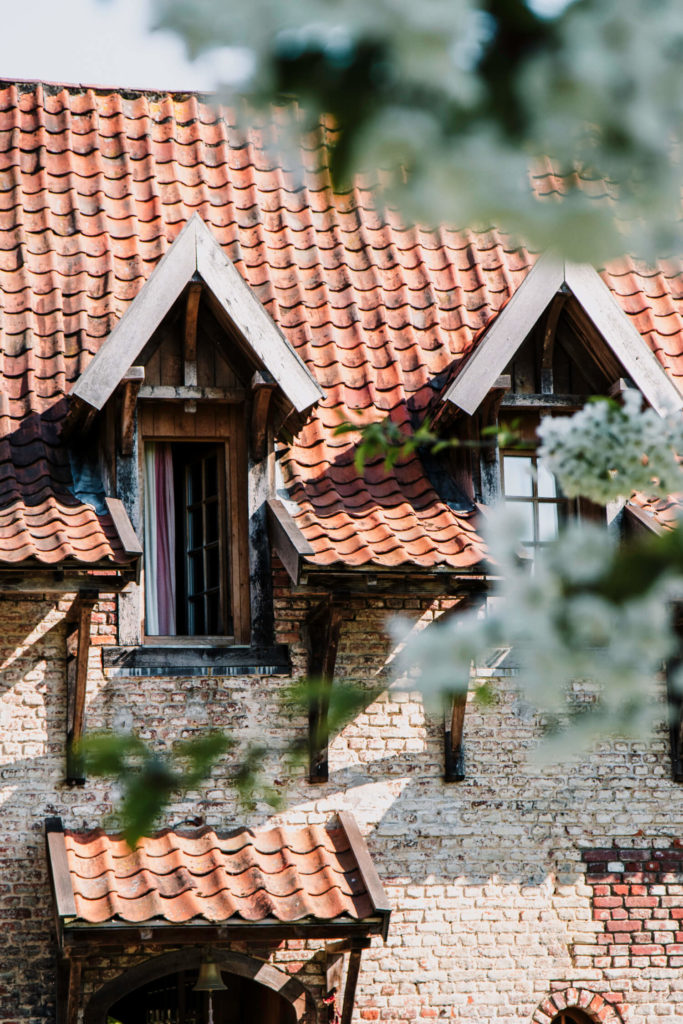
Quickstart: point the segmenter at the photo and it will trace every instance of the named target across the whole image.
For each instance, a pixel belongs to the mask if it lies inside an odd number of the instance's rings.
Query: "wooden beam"
[[[144,367],[140,366],[130,367],[122,381],[121,388],[120,416],[119,425],[119,449],[122,455],[131,456],[133,449],[135,426],[135,413],[137,401],[144,378]]]
[[[340,1024],[351,1024],[355,1001],[355,997],[361,963],[362,951],[362,947],[351,951],[347,970],[342,1011]]]
[[[553,298],[547,314],[542,344],[541,381],[541,392],[545,395],[550,395],[554,392],[553,372],[553,361],[555,341],[559,318],[567,298],[567,292],[560,291]]]
[[[166,401],[206,401],[221,402],[229,404],[239,404],[245,400],[247,393],[244,388],[236,387],[217,387],[157,385],[142,385],[139,394],[139,398]]]
[[[185,311],[183,362],[183,377],[184,385],[190,387],[197,387],[197,330],[199,306],[202,293],[202,281],[192,281],[189,286],[187,292]]]
[[[455,695],[445,713],[444,733],[445,755],[444,781],[450,782],[461,781],[465,779],[465,765],[463,735],[467,701],[467,690]]]
[[[45,834],[51,882],[57,917],[62,919],[76,917],[77,913],[74,896],[68,864],[63,825],[60,817],[48,817],[45,821]]]
[[[373,914],[380,914],[384,916],[383,937],[387,937],[391,908],[386,894],[365,841],[354,817],[350,812],[340,811],[338,817],[347,837],[350,848],[353,854],[364,882],[367,893],[373,905]]]
[[[273,547],[294,584],[299,584],[301,572],[302,562],[314,555],[314,550],[303,534],[284,504],[279,499],[269,498],[267,502],[268,522],[270,538]]]
[[[502,408],[524,408],[544,410],[548,408],[563,409],[571,411],[583,408],[586,402],[586,395],[570,394],[566,395],[556,394],[542,394],[524,393],[517,394],[511,393],[504,396],[501,403]]]
[[[304,627],[308,650],[308,675],[311,680],[320,683],[321,688],[317,697],[311,700],[309,708],[309,783],[322,784],[329,780],[328,747],[329,737],[328,726],[329,690],[333,682],[342,618],[340,609],[331,598],[318,605],[308,618]]]
[[[632,321],[594,268],[585,264],[567,263],[565,270],[566,284],[629,376],[655,410],[663,416],[683,407],[683,396],[645,342]]]
[[[115,593],[129,584],[134,575],[132,569],[125,573],[100,566],[101,572],[69,568],[60,570],[50,569],[0,569],[0,593],[45,593],[72,594],[82,588],[96,590],[100,593]]]
[[[93,422],[98,411],[86,402],[71,393],[67,398],[67,411],[60,428],[59,435],[62,442],[67,443],[78,433],[87,434],[92,428]]]
[[[136,534],[122,501],[116,498],[106,497],[105,503],[113,522],[125,553],[132,556],[140,556],[143,552],[142,546]]]
[[[278,385],[270,373],[260,371],[255,373],[251,381],[252,401],[250,442],[252,458],[256,461],[262,460],[266,455],[269,412],[273,395]]]
[[[455,404],[471,416],[483,401],[493,382],[503,371],[561,287],[564,282],[564,263],[548,254],[540,258],[506,304],[489,325],[470,358],[444,396],[444,400]]]
[[[67,781],[71,784],[82,784],[85,780],[82,765],[76,749],[83,735],[84,728],[85,702],[92,613],[98,595],[83,590],[77,596],[66,619],[74,627],[67,635]]]

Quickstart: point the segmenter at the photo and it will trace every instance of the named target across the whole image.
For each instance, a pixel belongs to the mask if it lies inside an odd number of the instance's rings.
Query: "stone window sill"
[[[287,645],[258,646],[236,645],[231,646],[219,645],[153,645],[148,642],[143,645],[126,647],[116,646],[102,648],[103,667],[109,675],[116,677],[134,676],[138,677],[272,675],[288,675],[292,671]]]

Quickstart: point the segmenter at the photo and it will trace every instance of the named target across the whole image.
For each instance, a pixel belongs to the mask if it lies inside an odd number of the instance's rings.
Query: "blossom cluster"
[[[570,498],[581,496],[603,505],[621,498],[628,498],[633,491],[643,492],[649,497],[670,495],[683,490],[683,472],[678,455],[683,452],[683,418],[679,415],[662,418],[652,409],[641,410],[642,400],[640,392],[627,390],[622,406],[605,398],[591,402],[571,417],[543,418],[538,429],[541,445],[539,453],[549,471],[557,477],[565,495]]]

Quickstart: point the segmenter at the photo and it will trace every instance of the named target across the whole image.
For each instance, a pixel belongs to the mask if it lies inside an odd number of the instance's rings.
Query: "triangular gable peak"
[[[613,383],[620,374],[628,377],[660,416],[683,408],[683,397],[609,290],[596,270],[590,266],[565,262],[547,254],[538,261],[487,330],[477,347],[444,396],[444,400],[472,416],[476,412],[500,376],[515,358],[533,330],[546,314],[546,337],[551,338],[563,305],[569,312],[577,337],[588,329],[601,340],[608,359],[602,363],[612,363]],[[588,347],[584,354],[595,357]],[[583,359],[585,370],[589,360]]]
[[[199,216],[195,214],[182,230],[71,391],[70,400],[76,419],[89,410],[96,413],[102,409],[135,364],[147,362],[160,344],[159,328],[184,292],[188,295],[186,316],[197,316],[199,293],[205,289],[211,310],[234,346],[236,359],[252,371],[266,372],[272,378],[282,410],[279,422],[289,418],[300,424],[313,407],[324,395],[313,376],[278,328]]]

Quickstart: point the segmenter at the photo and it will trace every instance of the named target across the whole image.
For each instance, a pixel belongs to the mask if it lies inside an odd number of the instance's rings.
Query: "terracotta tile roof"
[[[346,830],[343,826],[330,829],[314,826],[299,829],[279,828],[256,833],[246,828],[223,836],[208,827],[189,833],[165,830],[152,837],[143,838],[133,853],[122,839],[99,830],[87,833],[65,832],[66,857],[78,923],[97,924],[112,920],[135,923],[158,921],[181,923],[192,921],[222,922],[235,918],[258,923],[270,918],[283,923],[303,920],[328,921],[345,916],[356,921],[371,917],[377,909]]]
[[[21,557],[94,559],[120,557],[108,523],[69,495],[70,477],[56,433],[65,410],[64,397],[192,214],[199,213],[252,289],[322,385],[328,396],[282,459],[298,525],[313,547],[315,563],[465,569],[482,559],[483,547],[473,520],[438,497],[417,456],[387,472],[376,462],[360,476],[353,467],[354,437],[332,435],[341,418],[380,419],[388,415],[406,427],[420,423],[432,400],[527,273],[535,257],[496,231],[421,230],[403,225],[397,215],[379,206],[370,184],[360,181],[347,195],[332,194],[321,147],[314,140],[304,154],[304,181],[276,166],[264,143],[278,122],[241,134],[231,113],[191,96],[28,85],[0,85],[0,294],[2,301],[2,350],[0,410],[0,507],[11,525],[0,522],[0,560]],[[683,280],[679,267],[662,266],[653,272],[625,260],[610,267],[604,278],[662,363],[675,378],[683,374],[682,314]],[[552,176],[539,173],[536,189],[553,192]]]

